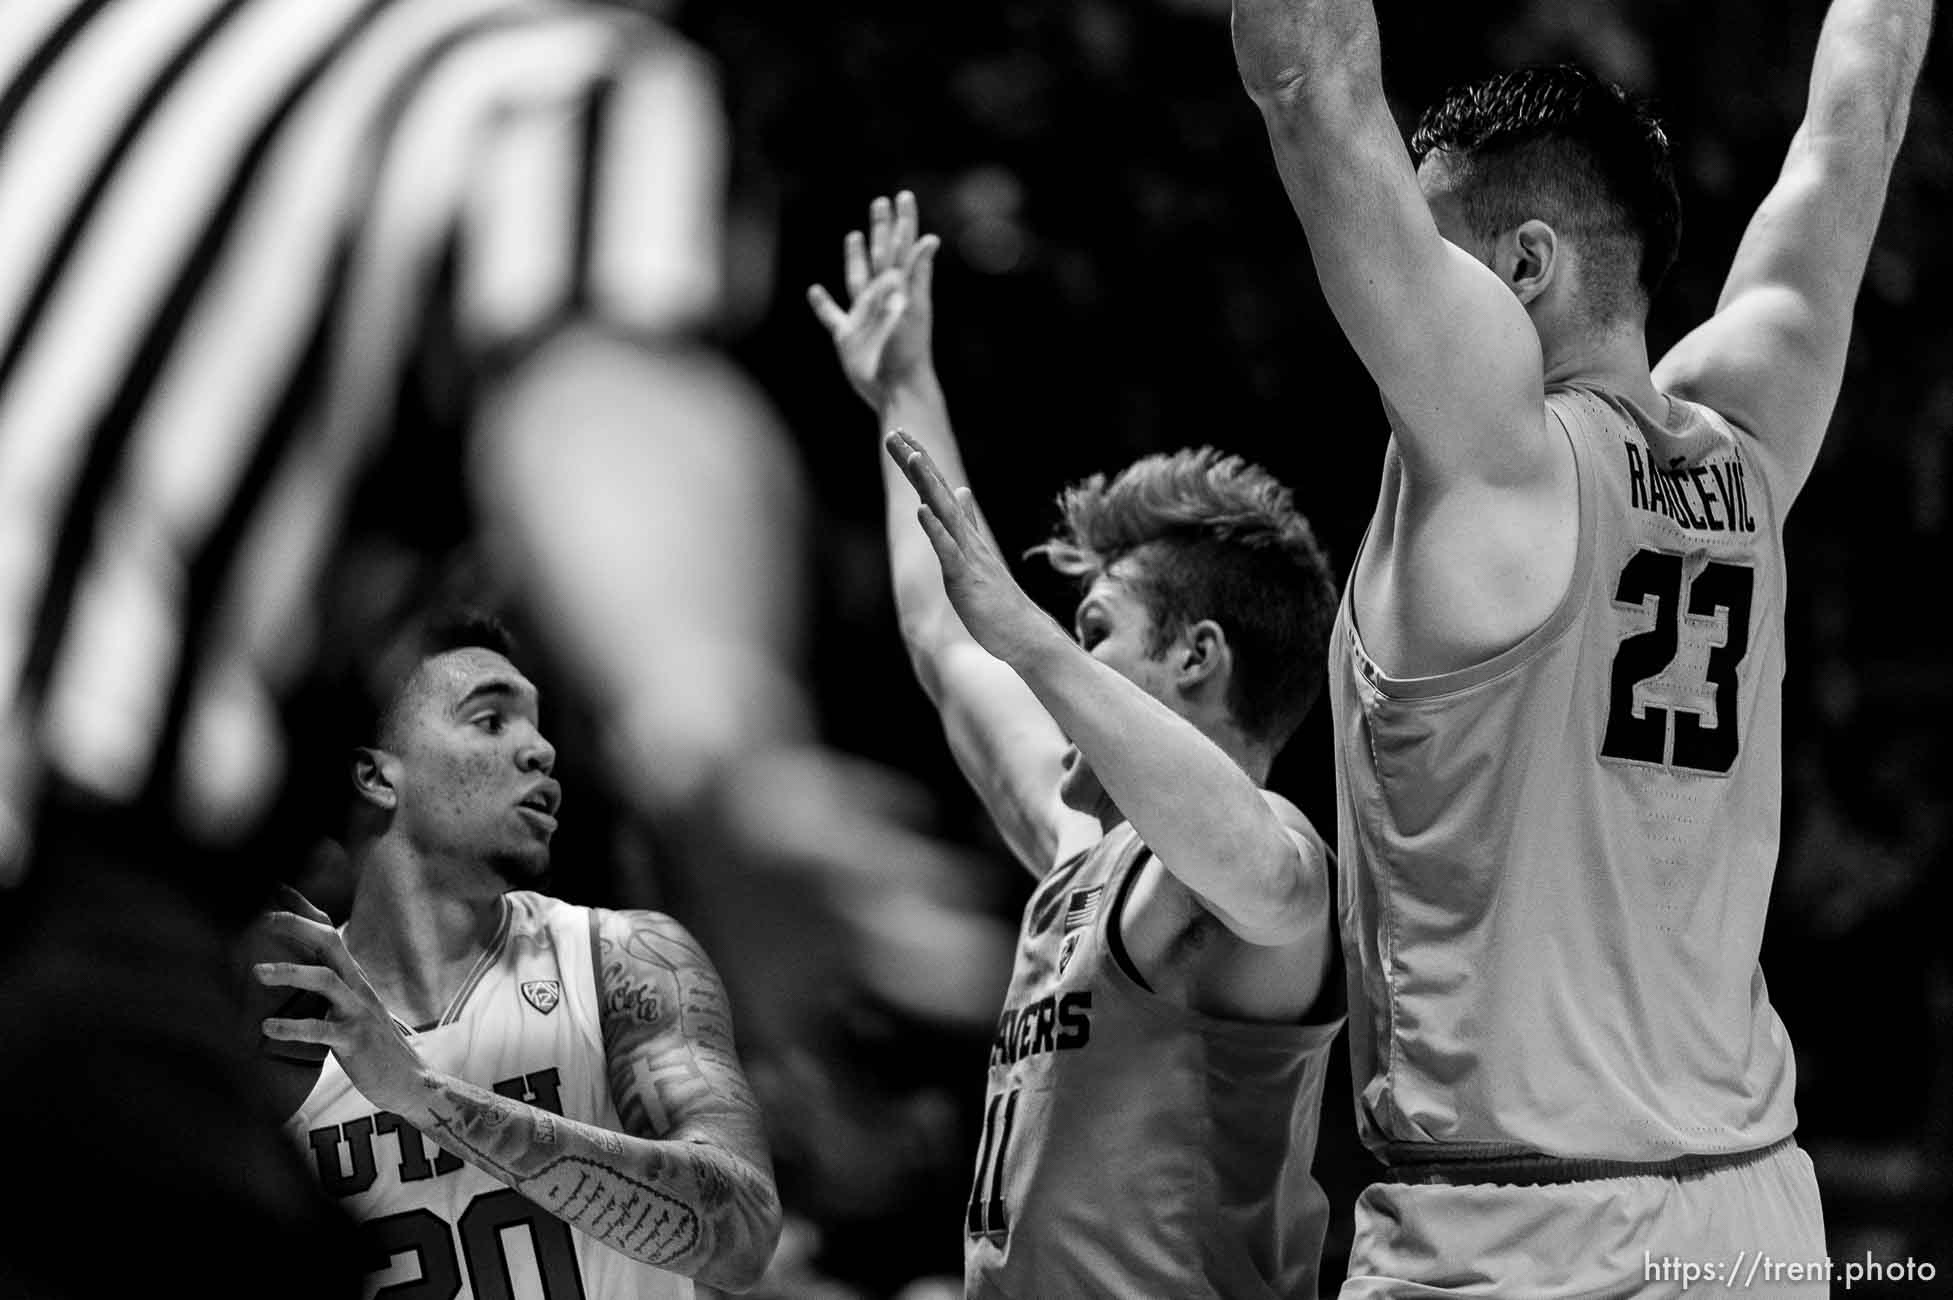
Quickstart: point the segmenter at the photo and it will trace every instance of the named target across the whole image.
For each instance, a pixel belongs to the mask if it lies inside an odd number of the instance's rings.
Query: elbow
[[[1381,49],[1373,19],[1366,13],[1324,14],[1308,24],[1308,32],[1270,43],[1241,39],[1237,31],[1236,64],[1244,88],[1274,129],[1278,124],[1319,125],[1323,118],[1340,119],[1352,108],[1382,97]]]
[[[783,1210],[771,1182],[767,1180],[764,1185],[753,1189],[738,1229],[729,1236],[707,1266],[698,1270],[697,1280],[724,1292],[743,1293],[757,1285],[768,1271],[783,1228]]]
[[[1286,843],[1279,856],[1272,857],[1265,867],[1267,885],[1249,915],[1242,916],[1230,927],[1241,941],[1260,947],[1289,947],[1320,932],[1326,917],[1326,892],[1319,872],[1312,874],[1311,863]]]
[[[1362,81],[1349,66],[1330,62],[1290,68],[1266,85],[1248,88],[1250,97],[1260,110],[1272,134],[1280,141],[1300,146],[1333,135],[1339,123],[1353,120],[1361,100]]]

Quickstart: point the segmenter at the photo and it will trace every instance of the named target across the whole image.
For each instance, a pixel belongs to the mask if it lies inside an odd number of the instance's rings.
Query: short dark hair
[[[1127,556],[1139,562],[1132,587],[1154,622],[1147,652],[1155,656],[1191,624],[1210,618],[1224,630],[1233,652],[1234,668],[1227,699],[1230,713],[1249,736],[1281,747],[1302,722],[1321,691],[1327,640],[1338,594],[1325,556],[1288,490],[1267,471],[1209,447],[1145,456],[1110,479],[1097,474],[1066,490],[1059,499],[1063,530],[1038,548],[1058,570],[1079,579],[1082,588]]]
[[[1467,219],[1475,233],[1488,239],[1531,219],[1542,219],[1581,242],[1588,264],[1599,267],[1594,306],[1603,319],[1621,315],[1629,285],[1643,310],[1673,266],[1679,244],[1681,211],[1667,135],[1649,108],[1619,87],[1575,65],[1523,68],[1452,89],[1425,112],[1410,142],[1413,161],[1420,166],[1431,154],[1442,154],[1453,169]]]
[[[456,650],[472,648],[486,649],[513,661],[518,653],[515,638],[495,613],[466,606],[436,609],[411,621],[377,659],[372,667],[371,688],[377,710],[368,739],[385,746],[398,717],[409,687],[420,667],[431,659]]]

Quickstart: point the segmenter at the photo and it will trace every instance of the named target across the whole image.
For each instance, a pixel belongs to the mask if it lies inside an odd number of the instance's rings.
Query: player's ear
[[[1193,623],[1182,636],[1175,663],[1175,683],[1182,691],[1191,692],[1212,681],[1225,681],[1232,665],[1231,652],[1224,630],[1215,621],[1208,619]]]
[[[389,811],[393,810],[397,804],[395,781],[397,770],[396,760],[384,750],[361,746],[353,751],[349,772],[356,796],[364,803],[374,808]]]
[[[1500,273],[1523,304],[1529,305],[1551,285],[1558,268],[1560,250],[1556,231],[1544,221],[1533,219],[1523,223],[1505,237],[1500,253]]]

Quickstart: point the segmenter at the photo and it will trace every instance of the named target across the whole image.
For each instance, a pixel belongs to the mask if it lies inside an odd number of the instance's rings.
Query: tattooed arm
[[[379,1001],[331,928],[284,913],[273,919],[313,946],[325,966],[277,964],[259,969],[266,982],[314,988],[335,1005],[329,1020],[265,1023],[271,1037],[324,1042],[335,1049],[356,1087],[455,1154],[501,1179],[560,1219],[634,1259],[728,1290],[744,1290],[763,1275],[782,1223],[758,1109],[735,1055],[727,997],[709,960],[681,925],[656,913],[592,911],[603,1041],[611,1093],[625,1132],[574,1121],[427,1068],[393,1032]]]

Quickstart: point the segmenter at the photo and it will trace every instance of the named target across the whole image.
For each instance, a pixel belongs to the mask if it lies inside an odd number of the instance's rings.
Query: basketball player
[[[1805,123],[1737,254],[1716,313],[1650,370],[1643,331],[1650,299],[1675,255],[1679,212],[1665,135],[1623,92],[1571,67],[1510,73],[1452,93],[1425,116],[1407,155],[1382,92],[1377,24],[1369,0],[1235,0],[1232,33],[1241,77],[1261,112],[1330,306],[1382,392],[1391,428],[1380,497],[1331,641],[1330,683],[1337,738],[1343,923],[1361,1130],[1388,1173],[1360,1197],[1346,1297],[1676,1295],[1660,1260],[1824,1259],[1824,1229],[1810,1160],[1794,1145],[1794,1059],[1757,964],[1779,835],[1786,514],[1811,469],[1840,387],[1851,318],[1929,32],[1930,0],[1837,0],[1823,24]],[[1823,1293],[1778,1277],[1770,1294]]]
[[[760,1118],[734,1052],[727,1001],[712,965],[682,926],[658,913],[577,908],[528,889],[547,867],[561,791],[550,775],[555,753],[539,729],[537,695],[491,623],[435,625],[418,662],[351,765],[355,803],[346,842],[358,874],[350,915],[342,932],[288,891],[302,913],[273,913],[264,924],[310,949],[322,964],[272,962],[257,967],[264,983],[318,992],[332,1003],[323,1020],[266,1020],[267,1037],[332,1048],[317,1085],[289,1123],[328,1191],[365,1227],[378,1273],[367,1287],[416,1283],[444,1296],[690,1297],[693,1278],[734,1291],[751,1285],[766,1268],[781,1222]]]
[[[1313,1297],[1327,1204],[1309,1174],[1324,1063],[1343,1005],[1333,970],[1328,850],[1296,808],[1257,786],[1320,690],[1319,661],[1335,598],[1325,562],[1287,492],[1263,471],[1205,449],[1142,459],[1109,482],[1097,476],[1065,494],[1066,532],[1044,548],[1057,567],[1085,581],[1075,642],[1017,586],[969,495],[930,354],[934,236],[918,239],[914,197],[873,203],[869,234],[845,240],[847,312],[818,287],[809,292],[851,382],[887,429],[888,536],[900,623],[920,681],[940,712],[952,750],[1016,855],[1040,880],[1025,909],[1012,981],[990,1059],[984,1125],[966,1218],[965,1284],[968,1296]]]

